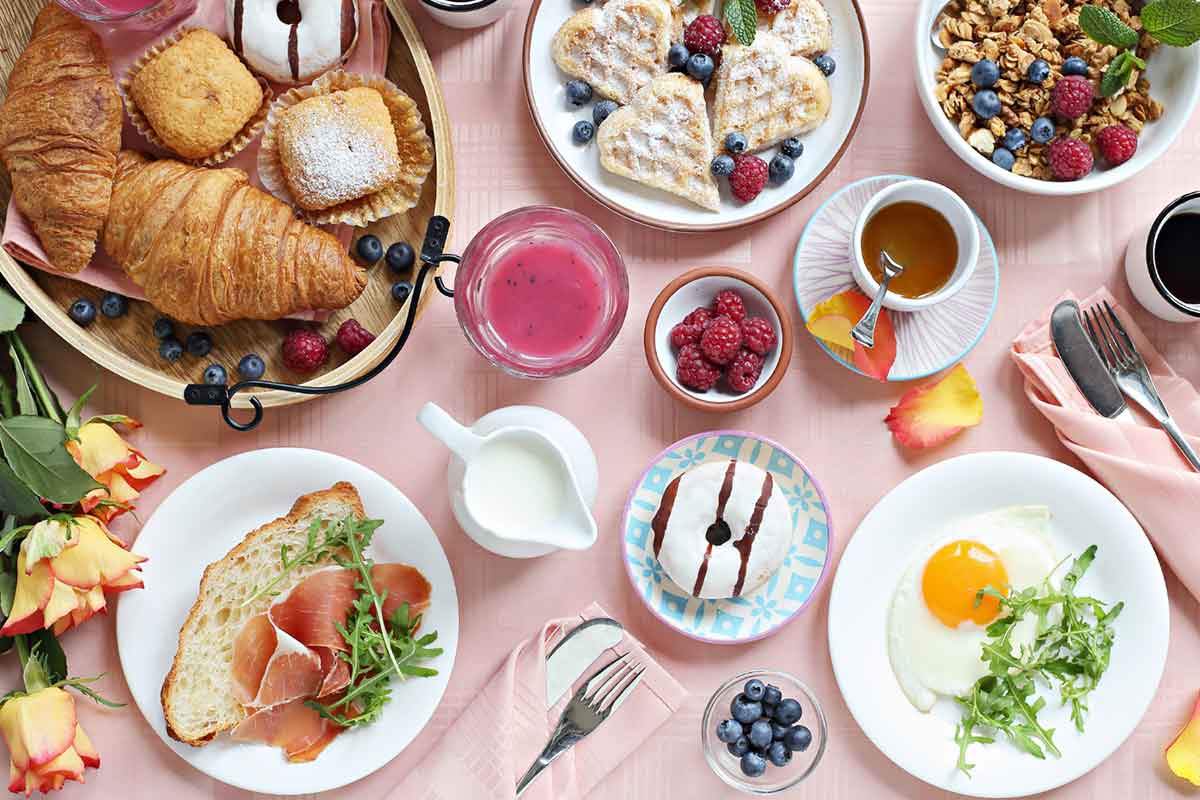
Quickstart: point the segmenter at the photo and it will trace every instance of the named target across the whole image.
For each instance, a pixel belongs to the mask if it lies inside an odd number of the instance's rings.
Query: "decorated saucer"
[[[678,441],[657,456],[632,490],[623,519],[622,555],[631,584],[648,609],[666,625],[693,639],[718,644],[736,644],[757,640],[774,634],[806,607],[826,573],[831,549],[831,522],[825,497],[809,470],[791,452],[772,440],[743,431],[703,432]],[[781,567],[757,589],[742,596],[719,599],[698,599],[672,581],[654,555],[651,523],[667,486],[673,479],[694,466],[731,458],[757,466],[770,473],[786,498],[793,523],[793,542]]]
[[[894,323],[897,343],[896,359],[888,374],[888,381],[908,381],[924,378],[948,368],[963,359],[980,340],[995,312],[999,288],[999,262],[993,241],[982,221],[977,219],[980,236],[980,253],[973,275],[963,288],[950,298],[927,310],[916,312],[889,312]],[[794,290],[801,315],[806,323],[818,304],[847,289],[857,288],[852,274],[851,239],[857,218],[872,196],[885,187],[912,178],[904,175],[882,175],[863,179],[845,186],[823,203],[813,215],[802,233],[795,253],[793,270]],[[862,373],[852,362],[850,351],[816,340],[828,355],[851,370]]]

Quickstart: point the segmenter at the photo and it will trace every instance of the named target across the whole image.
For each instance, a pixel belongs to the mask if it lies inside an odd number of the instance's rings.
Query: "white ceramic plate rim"
[[[136,704],[155,732],[177,755],[212,778],[248,791],[273,794],[309,794],[337,788],[367,776],[393,759],[419,734],[434,713],[448,685],[457,649],[459,629],[457,594],[450,566],[435,533],[416,507],[388,480],[354,461],[325,452],[299,448],[273,448],[244,452],[217,462],[189,477],[159,505],[140,533],[133,550],[150,557],[144,566],[146,589],[124,594],[117,606],[117,645],[122,668]],[[345,479],[357,486],[368,514],[386,521],[376,533],[373,549],[382,549],[391,560],[401,560],[419,567],[433,586],[433,603],[425,616],[426,630],[437,630],[444,654],[430,664],[440,670],[437,676],[394,687],[393,698],[377,723],[341,734],[316,761],[304,764],[287,764],[278,750],[264,745],[230,743],[225,737],[198,749],[167,737],[159,692],[176,647],[176,633],[195,598],[200,576],[209,560],[191,563],[167,553],[189,528],[202,530],[213,539],[197,547],[224,555],[251,529],[229,527],[223,535],[210,518],[188,524],[186,513],[216,487],[239,480],[264,493],[263,505],[237,514],[261,517],[259,525],[286,513],[295,498]],[[146,642],[146,616],[160,621],[153,626],[158,650]],[[269,475],[275,469],[280,477],[272,488],[270,479],[243,480],[245,475]],[[279,508],[265,497],[292,495]],[[286,459],[287,471],[280,469],[280,459]]]
[[[828,624],[830,655],[839,690],[857,724],[880,751],[901,768],[933,786],[964,795],[979,797],[1019,797],[1057,788],[1089,772],[1115,751],[1135,729],[1153,699],[1166,662],[1169,627],[1169,609],[1164,579],[1156,555],[1140,526],[1120,501],[1094,479],[1056,460],[1025,453],[998,451],[965,455],[935,464],[910,477],[886,494],[863,519],[840,559],[831,591]],[[923,741],[904,719],[888,718],[884,708],[899,707],[912,718],[938,723],[936,714],[921,715],[903,696],[888,663],[884,642],[882,661],[868,664],[863,642],[871,641],[872,652],[886,636],[882,624],[875,634],[864,628],[864,618],[885,621],[895,581],[880,574],[878,560],[893,557],[887,541],[901,539],[907,529],[920,525],[918,536],[933,534],[940,525],[966,514],[1026,502],[1046,502],[1056,517],[1067,509],[1055,500],[1068,493],[1086,496],[1088,505],[1078,505],[1068,513],[1105,517],[1105,526],[1065,536],[1080,550],[1094,541],[1100,545],[1096,561],[1081,585],[1084,591],[1100,570],[1111,582],[1113,572],[1128,572],[1121,597],[1126,603],[1126,612],[1139,605],[1154,624],[1136,628],[1139,635],[1131,645],[1128,612],[1118,633],[1108,680],[1115,669],[1141,671],[1131,692],[1103,681],[1093,695],[1086,733],[1078,736],[1068,724],[1059,726],[1056,740],[1065,751],[1062,759],[1035,760],[1004,742],[974,748],[970,758],[978,765],[975,777],[962,781],[953,769],[955,743]],[[990,758],[1014,758],[1007,773],[989,783],[979,769]],[[930,510],[930,518],[914,522],[899,512],[915,502]],[[1023,485],[997,483],[1006,472],[1019,472]],[[1119,567],[1113,567],[1112,551],[1119,540],[1123,549]],[[938,770],[926,768],[930,751],[938,748]],[[887,568],[899,575],[908,565],[903,559]],[[989,500],[989,493],[1012,499],[999,502]],[[950,751],[947,765],[940,765],[948,743]],[[1052,699],[1046,713],[1060,713]],[[1087,749],[1087,742],[1104,741]],[[983,747],[1007,749],[988,752]],[[869,572],[871,581],[860,581]]]

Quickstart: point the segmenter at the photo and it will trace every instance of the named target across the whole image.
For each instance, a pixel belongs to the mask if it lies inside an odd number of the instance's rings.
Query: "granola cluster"
[[[1093,146],[1097,133],[1108,125],[1123,124],[1139,135],[1145,124],[1162,116],[1163,105],[1150,96],[1150,82],[1135,69],[1124,89],[1110,98],[1099,95],[1099,82],[1109,63],[1120,52],[1116,47],[1099,44],[1083,33],[1078,24],[1079,8],[1088,3],[1105,6],[1140,34],[1136,55],[1146,60],[1157,44],[1143,29],[1139,18],[1128,0],[953,0],[945,7],[939,37],[948,52],[937,73],[935,95],[947,117],[956,123],[961,136],[983,156],[990,156],[1009,127],[1029,132],[1034,120],[1045,115],[1056,123],[1056,136],[1074,136]],[[1051,89],[1062,76],[1061,66],[1070,55],[1082,58],[1088,64],[1088,76],[1097,91],[1090,111],[1072,122],[1054,118],[1051,108]],[[971,80],[971,66],[985,57],[998,65],[1001,76],[993,87],[1002,104],[1001,113],[989,120],[978,119],[971,106],[976,89]],[[1045,180],[1054,180],[1046,155],[1047,146],[1031,141],[1017,153],[1012,170],[1015,174]],[[1050,76],[1039,85],[1025,79],[1029,64],[1040,57],[1050,66]]]

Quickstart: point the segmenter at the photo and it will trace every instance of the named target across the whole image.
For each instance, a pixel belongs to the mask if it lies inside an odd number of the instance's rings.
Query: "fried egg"
[[[981,657],[987,626],[1002,613],[999,598],[985,596],[976,604],[978,590],[991,586],[1005,594],[1041,584],[1054,570],[1057,562],[1048,538],[1050,511],[1046,506],[1016,506],[996,510],[954,522],[946,528],[912,562],[895,590],[888,621],[888,647],[890,663],[905,696],[922,712],[930,711],[939,696],[953,697],[967,693],[989,670]],[[1026,619],[1016,624],[1011,638],[1015,646],[1031,643],[1036,633],[1036,619]]]

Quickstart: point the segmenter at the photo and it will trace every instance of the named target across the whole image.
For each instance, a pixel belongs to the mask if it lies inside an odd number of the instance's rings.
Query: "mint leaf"
[[[1194,0],[1156,0],[1142,9],[1140,18],[1144,27],[1150,35],[1159,41],[1170,46],[1187,47],[1200,40],[1200,4]]]
[[[1123,49],[1135,47],[1138,41],[1138,35],[1136,31],[1124,23],[1114,12],[1099,6],[1086,5],[1081,8],[1079,14],[1079,24],[1084,33],[1099,44],[1112,45]]]
[[[723,7],[724,17],[729,24],[738,42],[743,45],[750,45],[754,42],[757,26],[757,9],[754,0],[725,0]]]
[[[1101,94],[1106,97],[1111,97],[1121,90],[1128,82],[1134,66],[1133,61],[1134,56],[1128,51],[1123,51],[1111,60],[1101,80],[1100,89]]]

